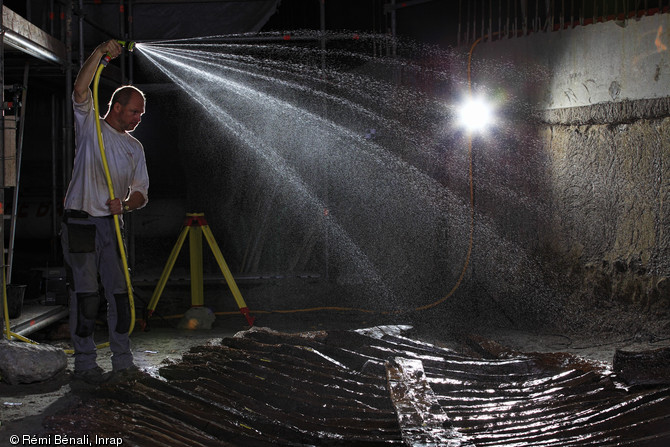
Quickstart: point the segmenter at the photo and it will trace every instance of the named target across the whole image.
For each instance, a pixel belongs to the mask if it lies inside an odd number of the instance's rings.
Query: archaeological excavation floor
[[[82,439],[85,435],[122,438],[125,445],[149,446],[272,445],[526,445],[530,446],[603,445],[661,446],[670,442],[670,386],[629,386],[611,370],[611,356],[615,348],[639,349],[644,346],[634,340],[588,344],[586,340],[573,340],[567,347],[564,336],[507,331],[495,337],[469,336],[439,340],[436,334],[402,325],[385,325],[362,316],[331,314],[293,317],[269,316],[259,319],[254,330],[246,330],[241,316],[219,317],[212,330],[187,332],[161,326],[132,336],[137,364],[146,372],[137,380],[94,387],[70,380],[68,372],[48,383],[10,387],[0,383],[3,404],[0,440],[4,446],[12,434],[35,434],[43,438],[60,434]],[[109,370],[109,354],[101,351],[100,364]],[[646,350],[668,345],[646,343]]]

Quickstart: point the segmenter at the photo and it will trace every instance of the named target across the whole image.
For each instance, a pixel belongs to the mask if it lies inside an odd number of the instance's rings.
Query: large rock
[[[2,340],[0,342],[0,379],[10,384],[30,383],[47,380],[67,368],[67,356],[63,350],[54,346]]]

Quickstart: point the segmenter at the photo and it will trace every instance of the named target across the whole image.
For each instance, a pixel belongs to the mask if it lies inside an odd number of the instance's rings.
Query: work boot
[[[75,370],[73,375],[74,379],[83,381],[90,384],[98,384],[108,381],[109,377],[100,366],[96,366],[96,367],[84,370]]]
[[[131,365],[130,367],[118,370],[114,370],[111,374],[111,376],[108,382],[113,383],[128,382],[136,380],[140,378],[144,375],[143,371],[135,365]]]

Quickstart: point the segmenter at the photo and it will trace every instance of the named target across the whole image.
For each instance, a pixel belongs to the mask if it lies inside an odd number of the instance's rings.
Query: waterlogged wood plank
[[[47,432],[82,436],[93,433],[125,433],[124,443],[135,445],[164,445],[165,439],[194,440],[193,445],[231,446],[320,445],[492,446],[561,447],[583,445],[626,445],[645,446],[670,445],[670,390],[668,386],[626,388],[617,373],[594,363],[561,353],[525,354],[504,349],[499,355],[469,356],[407,338],[387,328],[369,330],[287,334],[256,327],[237,337],[222,340],[220,345],[197,346],[183,355],[181,361],[160,368],[161,379],[147,377],[125,384],[105,384],[83,411],[51,418]],[[108,417],[116,413],[124,414],[124,418]],[[172,435],[170,426],[180,420]]]
[[[439,403],[427,381],[421,360],[396,357],[394,360],[386,363],[387,382],[390,395],[397,414],[403,440],[407,446],[422,446],[449,447],[472,446],[459,433],[452,429],[449,419]]]
[[[630,386],[670,385],[670,348],[658,348],[660,349],[635,352],[620,350],[616,350],[613,360],[613,369],[616,374]]]

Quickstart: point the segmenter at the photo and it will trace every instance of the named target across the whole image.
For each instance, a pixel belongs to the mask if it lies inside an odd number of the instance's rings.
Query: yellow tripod
[[[200,307],[204,305],[203,266],[202,257],[202,235],[204,235],[242,314],[246,317],[248,324],[253,327],[254,318],[250,315],[249,310],[241,294],[206,221],[203,213],[187,213],[185,223],[177,241],[171,253],[147,308],[147,321],[154,311],[187,236],[189,236],[191,280],[191,295],[193,307]]]

